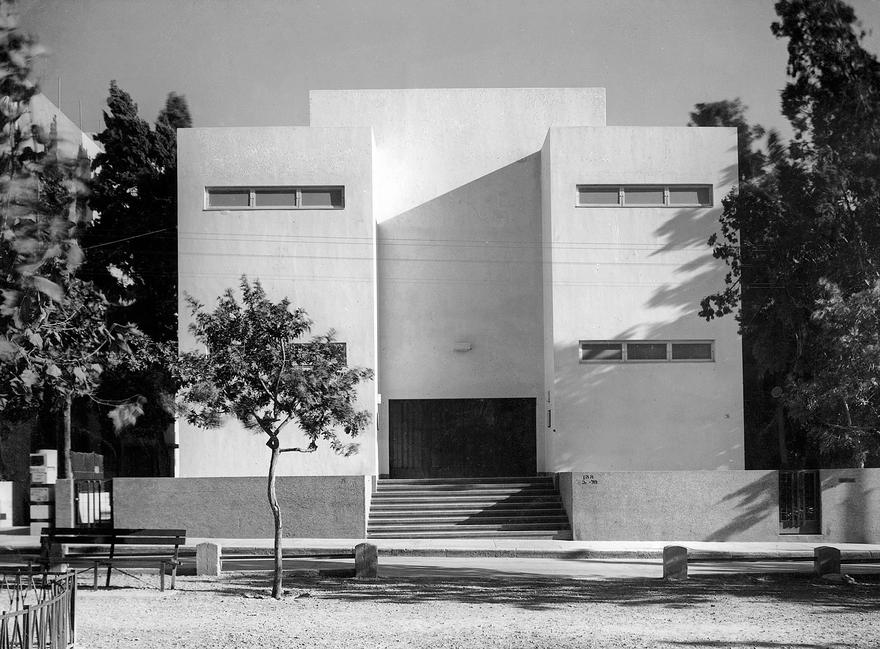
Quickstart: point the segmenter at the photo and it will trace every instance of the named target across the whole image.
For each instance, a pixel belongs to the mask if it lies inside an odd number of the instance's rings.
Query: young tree
[[[138,108],[129,95],[112,80],[105,115],[105,129],[95,138],[104,145],[104,151],[94,159],[89,204],[99,215],[84,237],[83,245],[89,251],[86,272],[107,295],[131,303],[121,314],[122,319],[131,321],[157,341],[177,342],[177,182],[176,129],[190,127],[192,123],[185,98],[181,95],[170,93],[153,129],[138,113]]]
[[[839,0],[782,0],[775,5],[780,21],[772,25],[775,36],[788,38],[790,82],[783,93],[783,112],[794,128],[794,141],[786,147],[776,142],[771,151],[768,169],[724,199],[720,234],[709,239],[716,257],[730,265],[724,289],[703,299],[701,315],[709,319],[737,311],[741,327],[764,374],[771,377],[786,414],[827,463],[861,465],[880,450],[880,431],[876,415],[880,399],[877,383],[878,357],[878,321],[869,314],[880,309],[876,287],[880,272],[880,62],[861,47],[854,11]]]
[[[275,486],[277,461],[282,452],[310,453],[317,450],[319,440],[324,440],[337,453],[349,455],[357,451],[357,444],[342,442],[339,433],[354,437],[369,423],[369,412],[356,410],[356,385],[373,375],[370,369],[347,367],[343,347],[334,341],[333,332],[304,341],[312,323],[303,309],[291,309],[288,299],[275,303],[268,299],[259,281],[250,282],[243,276],[240,283],[242,303],[237,301],[232,289],[225,291],[213,312],[206,312],[195,299],[187,298],[195,320],[189,328],[208,353],[185,353],[180,356],[179,372],[182,388],[179,394],[188,422],[204,428],[219,427],[226,416],[234,416],[248,429],[265,433],[270,454],[267,489],[267,496],[274,520],[274,573],[272,596],[279,599],[282,594],[282,517]],[[279,434],[290,424],[297,426],[307,442],[306,446],[281,448]]]
[[[30,79],[31,60],[39,53],[32,38],[18,31],[11,5],[3,1],[0,5],[0,193],[0,291],[0,412],[9,420],[33,415],[43,403],[63,417],[64,453],[67,478],[72,476],[70,463],[71,403],[76,396],[96,397],[100,376],[105,367],[117,365],[131,355],[131,344],[142,339],[132,327],[106,325],[107,300],[90,285],[73,275],[84,257],[77,241],[82,219],[81,205],[85,194],[85,173],[81,158],[66,160],[59,152],[54,135],[33,124],[28,132],[22,129],[29,101],[38,90]],[[125,401],[114,414],[124,420],[137,409],[137,402]]]

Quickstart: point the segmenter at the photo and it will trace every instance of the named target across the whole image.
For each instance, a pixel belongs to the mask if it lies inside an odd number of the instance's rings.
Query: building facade
[[[185,293],[209,306],[243,274],[260,281],[272,299],[287,297],[310,314],[317,334],[332,328],[346,345],[348,364],[372,368],[376,377],[359,388],[359,405],[374,414],[373,425],[361,436],[359,454],[343,458],[324,448],[310,455],[283,454],[278,474],[296,476],[470,477],[582,471],[743,469],[741,340],[731,317],[707,323],[696,315],[700,299],[722,284],[725,270],[705,242],[717,228],[722,199],[737,182],[736,129],[606,126],[604,89],[316,90],[310,93],[310,126],[179,130],[180,348],[192,349]],[[179,423],[178,477],[263,476],[267,462],[264,440],[230,420],[222,429],[205,431]]]

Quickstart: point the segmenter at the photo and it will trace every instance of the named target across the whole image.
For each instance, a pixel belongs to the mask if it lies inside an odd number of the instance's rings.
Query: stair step
[[[385,490],[377,491],[372,494],[373,499],[390,499],[410,497],[447,497],[451,498],[462,497],[500,498],[517,497],[559,496],[554,489],[490,489],[461,490],[448,490],[444,489],[430,490]]]
[[[513,477],[499,478],[411,479],[380,479],[373,494],[367,532],[370,538],[510,538],[571,539],[568,519],[552,477]]]
[[[372,495],[376,496],[393,496],[403,494],[434,494],[441,495],[472,494],[511,495],[553,494],[557,493],[553,487],[539,486],[518,486],[486,485],[479,487],[452,486],[448,487],[432,486],[424,488],[413,488],[412,486],[391,488],[391,489],[380,486]]]
[[[383,485],[412,484],[425,485],[443,485],[469,483],[479,484],[488,483],[504,483],[519,482],[533,484],[553,483],[553,478],[545,476],[513,476],[509,477],[462,478],[383,478],[378,480],[376,484]]]
[[[553,482],[522,482],[518,481],[504,482],[457,482],[451,483],[429,482],[401,482],[391,484],[381,481],[376,483],[377,491],[455,491],[465,491],[469,489],[554,489]]]
[[[369,522],[369,528],[394,526],[402,528],[423,525],[441,525],[445,524],[462,525],[508,525],[525,526],[542,525],[550,527],[568,526],[568,519],[563,515],[556,515],[529,517],[502,516],[494,517],[480,516],[474,517],[462,516],[428,517],[417,517],[371,518]]]
[[[518,517],[565,516],[565,512],[561,507],[501,508],[450,507],[440,507],[435,508],[371,508],[371,518],[406,517],[410,516],[423,517],[462,516],[479,517],[483,516],[494,517]]]
[[[571,530],[537,530],[505,531],[493,530],[489,531],[471,530],[454,530],[452,531],[416,531],[404,533],[396,532],[370,532],[369,537],[374,538],[403,539],[466,538],[499,538],[549,540],[572,540]]]
[[[382,531],[441,531],[464,528],[470,530],[510,530],[557,529],[558,525],[549,524],[545,522],[500,522],[491,524],[479,522],[471,524],[466,522],[445,524],[434,521],[429,521],[421,523],[412,523],[408,522],[402,523],[382,525]],[[368,525],[368,530],[372,528],[373,522]]]

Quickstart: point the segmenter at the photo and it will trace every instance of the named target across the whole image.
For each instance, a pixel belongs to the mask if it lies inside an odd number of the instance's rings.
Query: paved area
[[[623,541],[613,542],[510,539],[366,539],[378,547],[380,556],[469,557],[515,557],[580,559],[595,558],[659,558],[665,545],[683,545],[692,551],[733,554],[746,554],[771,558],[812,554],[815,547],[829,543],[782,542],[774,543],[740,542],[648,541]],[[365,540],[353,539],[284,539],[283,544],[286,549],[315,553],[348,550]],[[243,550],[272,548],[272,539],[212,539],[188,538],[188,544],[193,546],[205,541],[215,542],[226,548],[239,548]],[[848,552],[875,552],[880,561],[880,544],[863,544],[844,543],[832,545]]]
[[[662,576],[661,550],[667,545],[684,545],[694,558],[712,557],[720,560],[694,562],[689,567],[690,574],[811,572],[813,548],[828,543],[792,542],[763,543],[756,542],[631,541],[600,542],[517,539],[367,539],[378,547],[380,556],[380,575],[387,577],[459,577],[548,576],[584,579],[651,578]],[[208,541],[222,545],[225,554],[255,554],[272,551],[273,539],[213,539],[190,537],[184,555],[193,556],[197,544]],[[364,539],[284,539],[284,548],[292,552],[314,554],[350,551]],[[846,565],[844,571],[851,574],[880,573],[880,544],[846,544],[832,544],[845,552],[878,559],[876,563]],[[39,547],[39,537],[31,536],[27,528],[19,528],[0,534],[0,547],[8,551],[37,552]],[[310,571],[349,567],[352,560],[297,560],[287,559],[285,569]],[[224,560],[224,570],[269,569],[272,562]]]
[[[384,578],[407,579],[421,578],[442,580],[451,579],[537,578],[546,577],[593,580],[645,579],[662,578],[662,564],[660,559],[582,559],[499,557],[421,557],[389,556],[379,558],[379,576]],[[811,561],[767,561],[730,561],[694,563],[688,566],[690,576],[734,574],[794,573],[811,574],[814,569]],[[285,570],[305,573],[352,568],[352,560],[326,560],[286,559],[284,563]],[[233,560],[224,561],[224,571],[251,570],[271,570],[272,560],[262,561],[237,562]],[[854,564],[845,568],[845,572],[851,575],[880,573],[880,559],[874,564]]]
[[[301,539],[285,538],[282,543],[285,549],[307,553],[326,553],[352,550],[356,544],[366,541],[378,546],[380,556],[446,557],[519,557],[568,559],[659,558],[665,545],[681,545],[696,553],[744,554],[771,559],[810,554],[820,545],[832,545],[844,552],[873,553],[880,559],[880,544],[812,542],[707,542],[672,540],[664,541],[573,541],[514,539],[329,539],[312,538]],[[236,549],[243,552],[267,550],[273,547],[273,539],[240,539],[188,537],[187,548],[193,548],[201,542],[214,542],[228,549]],[[0,530],[0,547],[31,549],[39,549],[39,537],[30,535],[28,527]]]

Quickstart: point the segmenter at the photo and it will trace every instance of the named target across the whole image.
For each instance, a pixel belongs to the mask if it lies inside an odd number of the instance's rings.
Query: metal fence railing
[[[820,476],[818,470],[779,471],[779,506],[780,532],[795,534],[814,534],[820,532],[821,524],[821,493]]]
[[[75,527],[112,527],[113,523],[112,508],[112,480],[90,479],[79,479],[74,481],[75,501]]]
[[[0,649],[69,649],[75,647],[76,574],[72,571],[64,574],[37,576],[17,574],[0,576]]]

